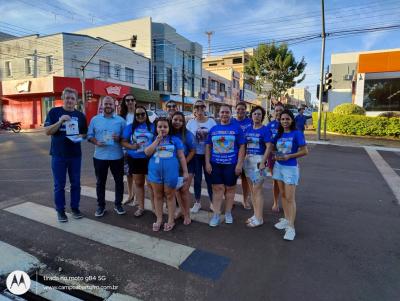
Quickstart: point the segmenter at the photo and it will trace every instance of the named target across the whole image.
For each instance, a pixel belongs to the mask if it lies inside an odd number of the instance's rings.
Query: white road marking
[[[117,293],[113,293],[106,301],[138,301],[141,300],[134,297]]]
[[[30,292],[47,300],[54,301],[81,301],[81,299],[75,297],[58,290],[54,289],[53,287],[49,287],[42,284],[33,280],[31,280],[31,286],[29,290]]]
[[[129,253],[137,255],[177,268],[182,264],[195,249],[187,246],[160,239],[133,231],[99,222],[86,218],[75,220],[70,216],[70,221],[66,223],[59,223],[56,218],[55,209],[29,202],[4,209],[7,211],[26,218],[42,223],[69,233],[125,251]]]
[[[307,143],[311,144],[320,145],[328,145],[344,147],[351,147],[362,148],[362,147],[378,151],[383,151],[400,152],[400,148],[390,147],[369,146],[357,145],[345,145],[337,143],[335,143],[327,141],[319,141],[307,140]]]
[[[368,154],[385,180],[392,191],[397,200],[397,201],[400,206],[400,177],[390,166],[382,157],[376,150],[368,147],[365,147],[365,149]]]

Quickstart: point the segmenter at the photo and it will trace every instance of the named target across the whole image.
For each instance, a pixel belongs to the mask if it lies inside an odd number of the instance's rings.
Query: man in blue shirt
[[[95,172],[97,181],[96,185],[96,189],[98,206],[94,216],[99,217],[103,216],[105,212],[105,192],[108,170],[110,169],[115,182],[115,210],[117,214],[122,215],[126,213],[122,206],[123,193],[124,189],[123,179],[124,163],[122,147],[120,141],[125,125],[125,120],[120,116],[115,114],[115,100],[109,96],[103,98],[103,104],[104,112],[94,117],[90,123],[88,133],[88,141],[95,145],[95,150],[93,159]]]
[[[295,118],[295,122],[297,130],[304,132],[305,128],[305,127],[307,120],[313,118],[310,116],[305,116],[304,113],[304,108],[302,107],[298,109],[298,114]]]
[[[65,213],[65,193],[66,175],[68,171],[71,187],[70,191],[71,195],[71,202],[70,204],[73,218],[79,219],[83,217],[79,210],[80,196],[80,176],[82,155],[81,150],[80,140],[86,136],[87,128],[86,118],[84,114],[74,109],[77,103],[78,93],[75,89],[69,88],[65,88],[62,94],[62,98],[64,102],[62,107],[57,107],[53,108],[49,111],[44,124],[46,135],[51,135],[51,143],[50,154],[52,158],[51,164],[54,182],[54,197],[55,205],[59,222],[67,222],[68,219]]]

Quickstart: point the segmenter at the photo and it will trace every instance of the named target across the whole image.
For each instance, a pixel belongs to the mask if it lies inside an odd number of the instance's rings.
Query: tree
[[[305,79],[305,74],[302,75],[307,65],[303,57],[300,62],[296,61],[292,51],[288,49],[288,45],[284,43],[279,45],[273,44],[260,44],[255,51],[254,55],[250,58],[248,63],[245,67],[245,73],[253,76],[256,78],[255,87],[259,93],[263,92],[263,88],[264,84],[269,83],[273,85],[269,95],[278,98],[284,94],[288,89],[293,87]]]

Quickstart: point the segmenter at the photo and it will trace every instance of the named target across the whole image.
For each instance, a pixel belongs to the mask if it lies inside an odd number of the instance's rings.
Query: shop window
[[[381,79],[365,80],[364,91],[364,98],[363,105],[366,111],[400,111],[400,78],[393,78],[391,79]]]

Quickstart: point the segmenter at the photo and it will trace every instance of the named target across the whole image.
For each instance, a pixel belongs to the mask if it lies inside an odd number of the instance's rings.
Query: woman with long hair
[[[125,119],[127,125],[132,124],[134,119],[135,110],[136,104],[136,98],[131,94],[126,94],[122,99],[120,109],[120,116]],[[122,204],[126,204],[134,201],[135,195],[135,188],[134,184],[133,175],[129,173],[128,156],[125,150],[124,153],[124,173],[127,178],[128,198],[123,201]]]
[[[182,170],[183,184],[188,180],[188,172],[182,143],[180,139],[171,135],[171,131],[170,124],[167,118],[158,118],[155,122],[155,127],[154,140],[145,150],[145,154],[150,157],[148,179],[154,192],[154,197],[155,213],[157,218],[155,223],[153,223],[153,231],[159,231],[161,227],[163,219],[163,201],[165,196],[167,201],[168,215],[168,221],[164,224],[163,231],[171,231],[175,225],[175,215],[176,201],[175,196],[179,175],[179,166]]]
[[[211,178],[210,174],[206,172],[205,167],[205,147],[208,136],[208,133],[211,128],[217,124],[213,119],[206,116],[206,106],[204,100],[197,100],[194,105],[194,114],[195,118],[188,121],[186,126],[189,131],[194,135],[195,139],[195,143],[196,153],[193,159],[194,169],[194,191],[195,201],[193,206],[190,211],[193,213],[197,213],[201,208],[200,198],[201,196],[201,190],[202,176],[204,172],[207,189],[210,201],[212,201],[212,195]]]
[[[285,230],[285,234],[283,238],[286,240],[294,240],[296,234],[294,225],[296,213],[295,191],[299,181],[299,170],[297,158],[302,157],[308,154],[308,150],[305,142],[304,134],[296,129],[294,114],[289,110],[284,110],[280,116],[280,123],[277,135],[272,140],[275,150],[275,162],[272,175],[273,179],[277,181],[282,197],[282,202],[284,213],[284,218],[281,218],[274,228],[281,230]],[[267,157],[264,154],[264,159]]]
[[[194,136],[191,132],[186,129],[185,118],[184,114],[181,112],[175,112],[172,116],[171,124],[172,126],[172,136],[178,137],[182,141],[184,149],[184,153],[186,160],[189,175],[188,180],[181,188],[177,189],[176,197],[180,208],[179,212],[175,215],[177,219],[181,214],[184,219],[184,225],[188,225],[191,223],[190,214],[190,195],[189,190],[191,182],[193,178],[194,172],[194,161],[192,160],[195,155]]]
[[[148,166],[149,160],[144,151],[146,147],[152,143],[154,134],[154,127],[150,122],[145,106],[136,106],[134,120],[132,124],[126,126],[123,135],[122,144],[127,150],[128,156],[129,172],[133,175],[136,188],[136,199],[138,203],[138,208],[134,214],[137,218],[144,214],[145,181],[146,176],[148,173]]]
[[[262,164],[263,155],[270,144],[270,134],[266,126],[262,125],[265,117],[266,112],[261,106],[256,106],[251,110],[250,114],[252,121],[252,125],[246,128],[244,135],[246,143],[246,155],[244,163],[244,169],[249,185],[251,197],[253,204],[254,215],[247,220],[247,226],[252,228],[260,226],[263,224],[263,204],[264,202],[262,194],[264,180],[267,175],[267,171],[264,167],[260,169],[260,164]]]

